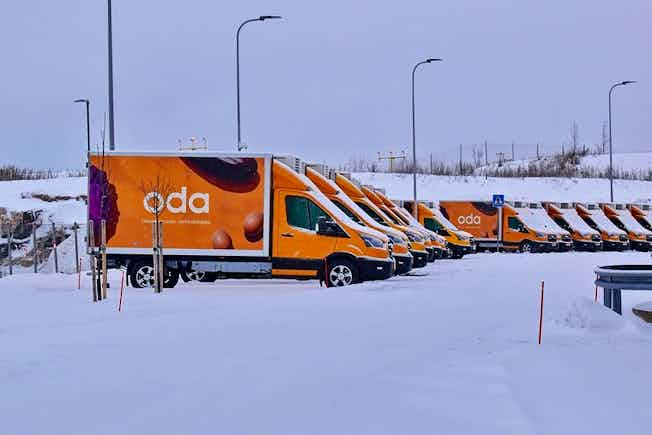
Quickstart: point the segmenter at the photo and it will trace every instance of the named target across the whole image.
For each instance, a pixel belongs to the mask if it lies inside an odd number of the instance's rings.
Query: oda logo
[[[183,213],[187,213],[189,208],[191,213],[200,214],[209,213],[209,193],[194,193],[187,197],[187,186],[182,186],[179,192],[172,192],[165,198],[158,192],[150,192],[146,194],[143,200],[143,205],[145,210],[153,214],[161,213],[166,209],[171,213],[176,214]]]
[[[479,225],[481,222],[481,217],[472,213],[466,216],[459,216],[457,220],[459,225]]]

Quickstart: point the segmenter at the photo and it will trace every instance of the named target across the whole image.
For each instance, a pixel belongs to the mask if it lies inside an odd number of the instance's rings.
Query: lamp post
[[[619,86],[624,86],[630,84],[636,83],[636,81],[622,81],[611,86],[608,99],[609,103],[608,119],[609,127],[609,168],[610,190],[610,202],[614,202],[613,189],[613,170],[612,147],[612,93],[615,88]]]
[[[257,21],[264,21],[270,19],[281,19],[281,16],[270,15],[258,16],[260,17],[244,20],[239,26],[236,33],[236,84],[237,106],[237,150],[241,151],[247,147],[241,143],[241,127],[240,104],[240,76],[239,45],[240,31],[246,24]]]
[[[429,58],[419,62],[413,67],[412,72],[411,88],[412,92],[412,140],[413,162],[413,210],[414,217],[418,219],[417,202],[417,190],[416,173],[417,169],[416,162],[416,147],[415,124],[415,73],[418,67],[421,65],[438,61],[443,61],[443,59],[435,58]]]
[[[73,101],[75,102],[73,103],[85,103],[86,113],[86,126],[87,146],[87,152],[90,153],[90,120],[89,109],[90,101],[87,99],[78,99]]]
[[[114,151],[115,147],[114,108],[113,75],[113,55],[112,32],[112,5],[111,0],[108,0],[107,7],[107,29],[108,51],[108,90],[109,96],[108,100],[109,112],[109,149]]]

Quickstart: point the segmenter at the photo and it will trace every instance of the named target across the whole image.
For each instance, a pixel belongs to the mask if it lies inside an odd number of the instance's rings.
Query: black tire
[[[357,269],[351,261],[344,259],[327,260],[327,268],[326,285],[329,287],[338,287],[347,286],[359,282],[359,274]]]
[[[217,273],[194,271],[190,271],[182,271],[180,274],[181,279],[185,282],[189,282],[193,281],[200,282],[214,282],[217,278]]]
[[[534,248],[532,244],[529,240],[526,240],[522,242],[520,246],[520,251],[523,253],[530,253],[534,252]]]
[[[154,269],[151,260],[137,260],[129,266],[129,280],[133,288],[142,288],[153,287],[154,283]],[[173,288],[178,283],[179,277],[179,272],[173,269],[165,268],[165,275],[164,288]]]

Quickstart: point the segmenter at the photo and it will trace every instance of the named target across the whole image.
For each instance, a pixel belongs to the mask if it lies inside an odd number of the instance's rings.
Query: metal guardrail
[[[622,314],[622,290],[643,291],[652,291],[652,265],[640,264],[642,265],[614,265],[597,267],[594,271],[596,275],[595,285],[603,289],[604,305],[619,314]]]

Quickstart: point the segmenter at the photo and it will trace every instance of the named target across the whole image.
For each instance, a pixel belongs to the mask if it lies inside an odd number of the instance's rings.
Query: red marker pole
[[[542,281],[541,286],[540,310],[539,322],[538,341],[539,346],[541,344],[542,336],[542,322],[543,318],[544,296],[544,281]]]
[[[125,271],[122,272],[121,281],[121,285],[119,299],[118,311],[121,312],[122,303],[123,297],[124,281],[125,275]]]

